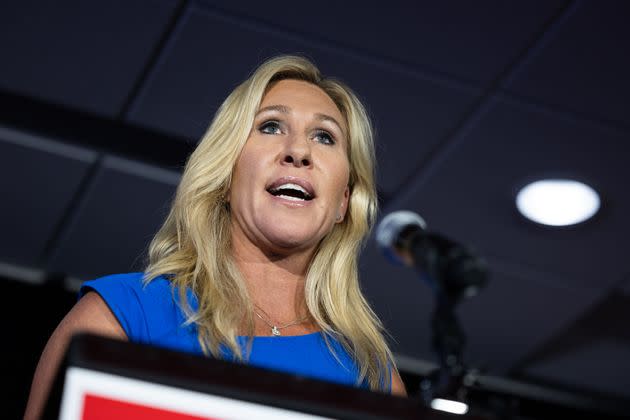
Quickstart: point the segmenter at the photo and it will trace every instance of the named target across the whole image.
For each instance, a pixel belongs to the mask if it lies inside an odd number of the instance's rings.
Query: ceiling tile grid
[[[628,364],[622,361],[630,360],[630,347],[626,344],[610,338],[596,340],[589,342],[578,348],[574,352],[562,354],[555,357],[540,361],[533,365],[527,367],[524,372],[529,375],[531,379],[537,379],[546,381],[550,383],[558,383],[559,377],[566,385],[578,386],[627,400],[630,399],[630,377],[628,373]],[[595,359],[598,363],[592,363]]]
[[[501,263],[491,263],[488,285],[477,295],[463,302],[459,311],[463,327],[468,337],[467,352],[468,362],[479,369],[489,371],[496,375],[507,375],[521,361],[552,337],[562,331],[586,310],[603,299],[604,292],[587,290],[573,287],[555,285],[549,275],[543,274],[538,277],[532,277],[504,270]]]
[[[98,114],[113,117],[119,113],[133,87],[143,70],[176,8],[178,2],[141,0],[132,1],[118,0],[90,2],[71,0],[52,2],[26,0],[17,2],[2,2],[0,6],[0,51],[3,57],[10,57],[0,65],[0,88]]]
[[[50,240],[70,204],[74,198],[83,179],[96,158],[96,154],[90,151],[0,126],[0,190],[2,194],[2,217],[0,217],[0,228],[3,238],[0,244],[0,261],[29,266],[38,266]]]
[[[630,80],[627,76],[630,72],[630,56],[627,51],[630,32],[627,20],[630,15],[630,4],[625,1],[577,1],[573,11],[544,43],[536,54],[503,86],[509,92],[536,102],[541,102],[577,113],[583,117],[605,121],[630,129],[630,100]]]
[[[630,178],[630,170],[626,164],[629,148],[623,133],[570,119],[565,119],[497,98],[485,115],[458,141],[458,145],[431,172],[404,191],[392,206],[413,209],[424,217],[430,228],[455,237],[487,256],[508,257],[518,263],[553,273],[563,278],[569,277],[576,286],[596,289],[612,287],[619,280],[617,272],[627,270],[624,260],[624,250],[614,245],[624,240],[627,233],[619,229],[630,209],[630,203],[623,184],[616,180]],[[514,202],[517,189],[533,179],[548,176],[576,177],[600,189],[603,204],[600,217],[573,229],[546,229],[528,222],[517,213]]]
[[[108,274],[138,270],[142,269],[145,262],[145,252],[150,241],[161,225],[167,213],[179,179],[179,173],[107,155],[102,162],[101,166],[74,217],[68,224],[47,264],[48,270],[65,273],[79,279],[84,280]]]
[[[494,375],[504,375],[539,346],[575,320],[587,309],[602,299],[605,292],[555,284],[553,277],[546,273],[525,273],[516,273],[511,265],[489,259],[488,285],[479,294],[460,303],[455,311],[467,340],[464,352],[466,362],[470,367]],[[392,345],[397,353],[438,363],[437,355],[432,347],[431,320],[437,299],[428,281],[413,269],[390,264],[371,241],[362,259],[362,283],[370,301],[392,335]]]
[[[435,2],[421,2],[410,0],[396,0],[388,2],[385,8],[381,3],[362,2],[360,7],[339,7],[338,2],[331,0],[319,1],[316,7],[322,10],[334,11],[316,19],[306,11],[301,3],[288,0],[277,1],[274,7],[282,13],[270,12],[268,4],[250,0],[231,2],[224,2],[217,0],[200,0],[199,3],[211,5],[217,10],[230,13],[234,16],[257,21],[364,54],[403,64],[433,74],[458,79],[469,83],[486,84],[494,80],[557,12],[568,2],[559,0],[549,1],[513,1],[507,2],[492,0],[465,2],[454,0]]]
[[[556,334],[560,334],[568,325],[600,300],[622,280],[618,274],[627,271],[622,244],[627,234],[623,229],[625,215],[630,209],[630,202],[619,179],[627,179],[630,174],[626,162],[628,148],[625,133],[598,124],[574,119],[562,113],[497,97],[491,101],[488,108],[424,177],[416,179],[384,212],[405,208],[419,212],[427,222],[430,231],[438,232],[471,248],[491,261],[491,279],[488,288],[465,304],[461,312],[470,340],[468,351],[469,360],[495,374],[509,372],[519,361]],[[572,229],[548,229],[526,221],[514,209],[515,190],[533,178],[549,176],[573,176],[599,187],[604,201],[602,213],[592,221]],[[385,297],[398,305],[391,305],[392,331],[401,342],[407,342],[409,332],[401,328],[410,316],[402,307],[410,301],[403,283],[397,295],[390,291]],[[379,262],[368,256],[364,274],[370,295],[379,300],[382,288],[376,275],[388,276],[375,269]],[[570,372],[559,369],[550,374],[557,383],[580,385],[585,389],[609,389],[599,384],[591,384],[587,378],[578,382]],[[423,306],[426,318],[422,323],[429,329],[431,319]],[[411,353],[416,357],[429,357],[426,353]]]
[[[416,75],[391,70],[384,64],[367,62],[270,32],[261,32],[218,17],[209,12],[193,10],[186,14],[166,57],[161,60],[129,114],[129,119],[134,123],[176,133],[195,141],[202,135],[215,111],[229,91],[265,58],[284,52],[298,53],[313,58],[325,74],[333,74],[351,85],[365,101],[374,118],[378,140],[381,189],[389,194],[410,176],[450,129],[454,121],[467,111],[478,95],[477,91],[434,84]],[[239,74],[226,70],[231,68],[243,69]],[[415,153],[399,153],[411,147]],[[212,51],[212,54],[200,54],[200,51]],[[217,42],[220,38],[230,42]]]
[[[433,297],[429,288],[415,273],[406,267],[390,264],[381,252],[373,238],[369,238],[360,260],[360,276],[362,289],[371,305],[385,326],[393,351],[400,354],[426,360],[437,361],[431,343],[430,318],[433,307]]]
[[[602,394],[623,395],[630,399],[630,392],[624,384],[623,366],[629,365],[626,357],[618,357],[630,351],[630,333],[625,326],[624,320],[630,318],[630,298],[615,289],[593,304],[563,330],[556,333],[523,360],[515,370],[518,375],[530,381],[545,381],[557,384],[561,383],[568,387],[577,387],[595,390]],[[547,369],[548,364],[554,364],[553,368]]]

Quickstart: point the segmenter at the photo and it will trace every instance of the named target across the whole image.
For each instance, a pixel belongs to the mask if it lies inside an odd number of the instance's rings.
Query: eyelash
[[[318,129],[315,133],[315,137],[325,137],[325,140],[321,143],[328,145],[334,145],[336,142],[333,135],[332,135],[328,132],[324,130]]]
[[[259,126],[259,131],[264,134],[277,134],[281,133],[279,121],[271,120],[270,121],[266,121]],[[270,132],[266,131],[270,128],[274,129],[273,130],[273,132]]]
[[[273,135],[274,134],[281,134],[280,123],[275,120],[270,120],[262,123],[259,127],[259,131],[263,134]],[[325,145],[332,145],[336,144],[336,140],[332,134],[325,130],[317,129],[314,134],[314,138],[320,138],[319,142]]]

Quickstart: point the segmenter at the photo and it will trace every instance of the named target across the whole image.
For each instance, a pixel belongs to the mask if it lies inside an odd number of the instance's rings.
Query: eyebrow
[[[292,111],[291,110],[290,108],[284,105],[270,105],[272,106],[267,106],[263,108],[261,108],[257,111],[256,115],[258,115],[264,112],[271,111],[277,111],[284,114],[288,114]]]
[[[283,114],[291,114],[291,108],[285,105],[271,105],[259,109],[255,116],[257,116],[262,113],[270,111],[275,111],[279,112]],[[320,113],[316,113],[315,118],[320,121],[328,121],[338,126],[341,133],[345,135],[345,131],[342,127],[340,123],[333,117],[326,114]]]

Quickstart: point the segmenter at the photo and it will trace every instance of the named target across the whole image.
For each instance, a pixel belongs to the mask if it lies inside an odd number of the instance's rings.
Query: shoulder
[[[172,290],[171,283],[165,277],[160,276],[149,281],[145,280],[144,273],[139,272],[125,273],[108,275],[84,282],[79,291],[79,299],[92,290],[96,292],[107,302],[118,303],[130,303],[131,300],[144,305],[155,303],[155,299],[161,300],[170,298],[172,294]]]
[[[79,332],[88,332],[118,338],[125,339],[126,335],[124,331],[121,327],[103,299],[94,293],[89,293],[87,296],[76,303],[66,316],[62,320],[57,328],[63,334],[70,336]]]
[[[407,393],[405,385],[399,373],[396,369],[392,369],[391,378],[391,394],[399,396],[406,397]]]
[[[166,287],[169,283],[167,279],[161,276],[158,277],[149,282],[145,282],[144,272],[132,272],[130,273],[122,273],[109,275],[86,281],[82,284],[79,293],[80,297],[92,289],[109,289],[121,292],[126,290],[142,292],[147,286],[149,292],[163,292]]]
[[[96,292],[118,321],[128,337],[133,341],[150,342],[155,333],[155,329],[170,319],[165,318],[177,308],[173,298],[173,293],[170,281],[161,276],[146,282],[143,273],[139,272],[109,275],[84,282],[81,287],[79,293],[80,301],[94,294],[88,292]]]

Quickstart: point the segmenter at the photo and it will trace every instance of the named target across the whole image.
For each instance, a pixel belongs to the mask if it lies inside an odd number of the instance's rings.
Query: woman
[[[80,300],[62,321],[45,347],[35,375],[25,417],[37,417],[60,359],[72,334],[86,330],[104,335],[242,361],[319,378],[404,395],[405,391],[382,333],[382,327],[359,290],[357,262],[359,250],[376,216],[373,139],[369,119],[361,103],[349,89],[337,81],[323,78],[314,64],[300,57],[282,56],[265,62],[225,100],[200,143],[188,160],[168,218],[151,243],[146,272],[105,277],[83,284]]]

